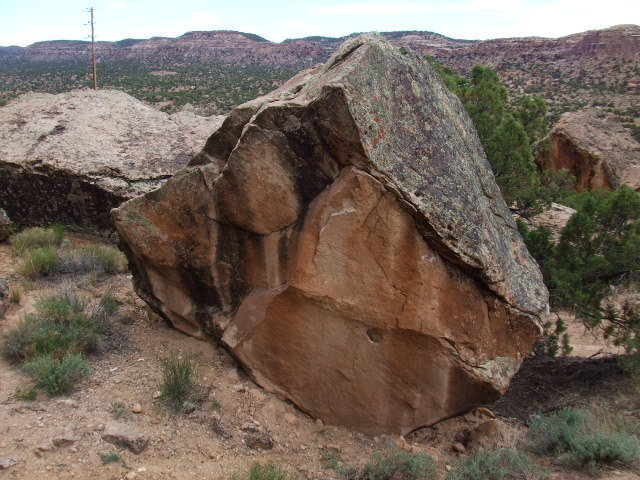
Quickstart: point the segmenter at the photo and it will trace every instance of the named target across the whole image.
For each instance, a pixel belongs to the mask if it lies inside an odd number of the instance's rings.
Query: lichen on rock
[[[516,225],[503,200],[471,122],[457,98],[449,92],[428,64],[408,50],[397,50],[376,35],[364,35],[346,42],[326,64],[299,74],[274,92],[234,109],[191,164],[157,190],[130,201],[112,211],[112,218],[132,265],[136,290],[155,310],[183,332],[200,337],[214,336],[236,357],[256,382],[325,422],[371,433],[404,433],[467,410],[501,395],[540,334],[540,316],[547,308],[547,293],[538,269],[519,236]]]

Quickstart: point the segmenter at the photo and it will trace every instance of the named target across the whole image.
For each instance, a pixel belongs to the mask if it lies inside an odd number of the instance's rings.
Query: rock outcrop
[[[558,170],[567,169],[576,177],[575,188],[579,191],[601,188],[611,190],[625,184],[636,190],[640,190],[640,144],[632,135],[628,129],[615,120],[596,110],[581,110],[583,111],[564,113],[551,131],[547,140],[550,144],[550,151],[537,159],[543,169],[553,169]]]
[[[57,222],[102,230],[111,228],[108,211],[124,201],[157,188],[170,176],[189,162],[193,154],[201,149],[210,133],[222,123],[223,117],[199,117],[190,113],[178,113],[170,116],[146,106],[123,92],[102,90],[98,91],[79,91],[55,95],[45,94],[25,94],[0,109],[0,205],[17,224],[28,225]]]
[[[407,49],[395,49],[376,35],[363,35],[344,44],[325,65],[303,72],[270,94],[234,109],[193,162],[159,189],[121,205],[111,215],[131,263],[137,293],[179,330],[200,337],[214,336],[237,358],[256,382],[321,420],[370,433],[405,433],[498,397],[539,336],[540,316],[547,308],[547,293],[537,267],[527,251],[499,191],[475,131],[459,100],[449,92],[429,65]]]

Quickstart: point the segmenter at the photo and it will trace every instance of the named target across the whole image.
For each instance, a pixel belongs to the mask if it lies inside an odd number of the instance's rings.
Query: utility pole
[[[94,26],[94,8],[91,6],[90,11],[91,20],[90,18],[91,30],[91,53],[92,57],[93,75],[93,89],[97,91],[97,73],[96,62],[95,49]]]

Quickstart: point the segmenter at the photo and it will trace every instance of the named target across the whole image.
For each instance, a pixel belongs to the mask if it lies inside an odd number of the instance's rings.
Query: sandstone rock
[[[105,424],[102,437],[105,441],[127,448],[133,452],[139,454],[146,449],[149,441],[149,437],[138,429],[130,425],[114,421],[110,421]]]
[[[556,203],[552,203],[550,208],[528,219],[528,223],[533,227],[538,228],[545,227],[551,230],[553,241],[557,243],[560,239],[561,233],[564,228],[571,217],[576,213],[575,209]]]
[[[138,403],[135,403],[131,408],[131,412],[137,414],[142,413],[143,411],[142,405]]]
[[[13,234],[14,230],[14,225],[5,211],[0,207],[0,242],[3,242],[9,239],[9,237]]]
[[[220,124],[223,117],[206,118],[183,112],[170,116],[145,105],[123,92],[103,90],[97,91],[89,90],[57,94],[25,94],[0,109],[0,207],[5,209],[15,223],[26,225],[57,222],[101,229],[110,229],[108,211],[126,200],[157,188],[176,171],[187,164],[192,155],[200,149],[209,134]]]
[[[495,448],[501,445],[505,441],[507,430],[507,426],[500,419],[492,419],[484,422],[475,427],[469,432],[465,443],[467,448],[472,449],[484,449]]]
[[[455,442],[452,446],[452,450],[457,453],[464,453],[466,450],[465,446],[461,443],[459,442]]]
[[[207,142],[203,151],[160,189],[130,201],[111,214],[131,264],[137,293],[178,329],[200,338],[214,334],[259,384],[326,423],[342,425],[369,433],[405,433],[494,399],[507,388],[510,379],[539,336],[541,314],[547,307],[547,294],[538,269],[525,247],[497,186],[472,125],[459,100],[447,90],[430,66],[410,51],[398,51],[375,35],[364,35],[346,43],[325,65],[298,75],[272,93],[236,108]]]
[[[596,110],[589,109],[576,112],[569,112],[562,115],[549,134],[550,149],[547,154],[538,158],[542,168],[555,170],[568,169],[576,178],[575,188],[579,191],[601,188],[611,190],[625,184],[636,190],[640,190],[640,143],[634,139],[630,131],[614,119]]]
[[[52,440],[53,445],[57,447],[65,447],[73,444],[78,441],[78,437],[72,433],[67,432],[57,436],[54,438]]]
[[[8,469],[9,468],[15,465],[19,462],[19,458],[15,458],[11,457],[13,458],[8,458],[0,459],[0,470]]]

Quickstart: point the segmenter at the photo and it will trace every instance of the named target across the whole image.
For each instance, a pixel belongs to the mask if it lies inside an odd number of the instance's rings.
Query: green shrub
[[[24,367],[26,371],[34,380],[36,385],[44,390],[51,395],[59,394],[68,392],[72,390],[76,383],[86,376],[90,374],[90,367],[80,354],[74,355],[67,355],[60,359],[45,355],[36,357],[33,361],[25,362]]]
[[[37,227],[28,228],[12,236],[10,240],[17,253],[22,255],[29,251],[44,247],[53,247],[61,244],[64,234],[64,228],[58,225],[53,225],[47,228]]]
[[[512,448],[508,449],[483,450],[461,461],[457,466],[454,471],[447,476],[447,480],[533,480],[546,478],[546,474],[534,463],[526,453],[525,453]]]
[[[640,446],[637,437],[628,434],[620,433],[607,434],[603,432],[595,432],[597,433],[583,435],[562,458],[569,463],[581,467],[585,467],[591,470],[597,470],[603,465],[623,464],[636,463],[640,457]]]
[[[121,459],[120,455],[118,453],[114,452],[106,452],[108,453],[104,453],[100,454],[101,458],[103,464],[115,463],[120,461]]]
[[[247,472],[240,473],[236,473],[231,476],[231,480],[295,480],[295,476],[286,470],[276,464],[270,463],[263,465],[256,462],[250,468]]]
[[[596,421],[592,414],[586,411],[577,409],[563,409],[548,416],[533,416],[530,420],[530,425],[527,437],[530,447],[533,452],[541,454],[551,454],[559,457],[563,461],[570,464],[594,470],[604,465],[635,462],[640,461],[640,442],[636,436],[625,432],[609,432],[605,425]]]
[[[159,361],[162,368],[162,383],[160,390],[162,394],[160,398],[166,407],[174,413],[182,412],[186,402],[198,403],[202,400],[201,396],[202,390],[196,379],[196,366],[195,361],[190,358],[174,355]]]
[[[359,468],[346,465],[342,462],[338,454],[331,451],[324,451],[322,455],[322,463],[324,468],[331,469],[341,478],[352,480],[408,480],[431,479],[436,477],[436,466],[433,460],[427,455],[422,453],[416,454],[398,451],[391,451],[384,454],[379,452],[375,454],[372,461]]]
[[[385,455],[379,453],[374,456],[374,460],[363,467],[357,478],[363,480],[409,480],[428,479],[435,478],[436,472],[436,467],[433,461],[428,455],[420,453],[415,455],[407,452],[394,451]]]
[[[15,395],[18,399],[29,402],[34,402],[37,398],[38,392],[37,388],[33,386],[27,387],[18,387],[16,390]]]
[[[29,279],[34,279],[41,276],[50,276],[61,271],[63,264],[62,260],[56,250],[50,247],[40,247],[26,254],[26,256],[18,270],[20,274]]]
[[[97,244],[88,244],[72,251],[63,257],[64,270],[70,273],[89,273],[93,272],[106,273],[118,273],[126,270],[127,263],[124,254],[115,247]]]
[[[5,355],[19,360],[23,360],[42,355],[48,355],[59,358],[69,353],[86,353],[96,350],[106,330],[108,318],[103,314],[100,308],[89,309],[89,305],[87,300],[71,292],[64,291],[36,301],[36,313],[27,315],[24,320],[15,328],[6,333],[3,340],[2,350]]]

